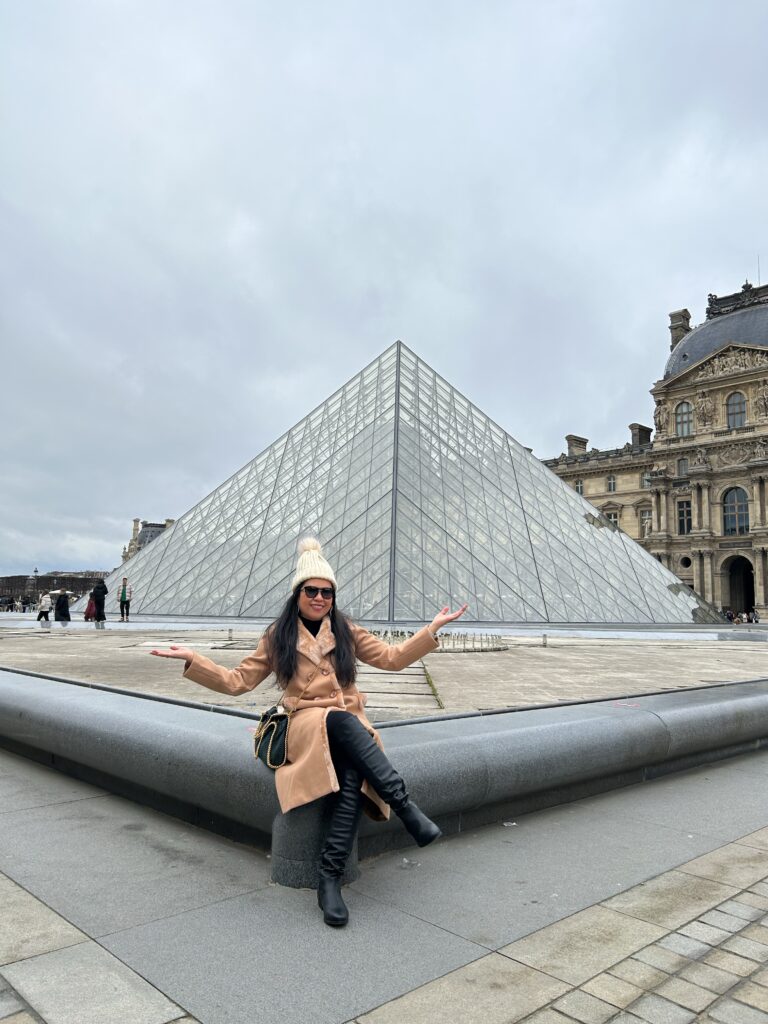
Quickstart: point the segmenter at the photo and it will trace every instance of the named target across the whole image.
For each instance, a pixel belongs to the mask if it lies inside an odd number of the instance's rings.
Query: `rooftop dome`
[[[732,344],[763,348],[768,349],[768,304],[760,304],[747,307],[725,315],[718,315],[698,326],[683,337],[672,351],[665,368],[664,379],[673,377],[725,347]]]

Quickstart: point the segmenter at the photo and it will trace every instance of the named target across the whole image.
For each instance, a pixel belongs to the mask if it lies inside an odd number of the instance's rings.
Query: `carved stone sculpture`
[[[658,399],[654,413],[654,421],[655,429],[658,434],[662,434],[667,432],[669,419],[669,409],[664,401]]]
[[[759,418],[768,418],[768,379],[763,378],[757,386],[755,394],[755,407]]]
[[[695,404],[695,410],[698,423],[702,426],[707,426],[711,425],[714,413],[714,404],[711,398],[706,392],[702,390],[698,394]]]
[[[715,356],[701,367],[693,376],[692,380],[697,381],[710,379],[735,373],[743,372],[768,366],[768,355],[763,351],[744,349],[732,349],[724,353]]]

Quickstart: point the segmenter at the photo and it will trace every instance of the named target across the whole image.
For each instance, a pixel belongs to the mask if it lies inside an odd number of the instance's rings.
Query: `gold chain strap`
[[[266,722],[258,728],[254,735],[254,757],[258,757],[259,749],[268,729],[272,726],[267,751],[267,765],[274,770],[282,765],[273,765],[271,757],[272,747],[276,732],[276,727],[274,722]],[[296,705],[301,701],[309,688],[313,680],[310,680],[305,687],[296,702]],[[298,708],[297,706],[290,709],[286,709],[285,713],[289,724],[290,718]]]

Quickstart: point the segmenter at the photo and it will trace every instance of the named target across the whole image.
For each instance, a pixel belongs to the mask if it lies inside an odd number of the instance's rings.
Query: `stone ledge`
[[[672,771],[754,749],[768,742],[768,679],[753,682],[540,709],[392,724],[383,735],[393,763],[405,776],[414,799],[450,833],[619,786],[633,784]],[[269,845],[278,808],[271,773],[252,757],[251,717],[225,714],[0,670],[0,744],[192,822],[261,845]],[[365,821],[360,832],[360,853],[367,856],[411,842],[395,820],[384,826]]]

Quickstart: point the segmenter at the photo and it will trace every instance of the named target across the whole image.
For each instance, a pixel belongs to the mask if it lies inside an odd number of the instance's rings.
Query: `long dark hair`
[[[284,689],[296,674],[298,657],[297,647],[299,618],[298,605],[299,592],[301,588],[297,587],[286,603],[277,619],[268,627],[267,637],[272,665],[279,686]],[[355,684],[356,674],[356,652],[349,620],[336,608],[335,592],[329,615],[331,627],[336,643],[334,658],[336,679],[343,689]]]

